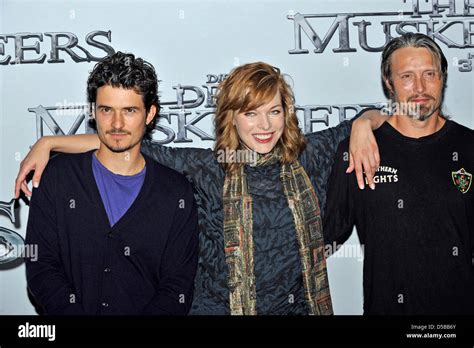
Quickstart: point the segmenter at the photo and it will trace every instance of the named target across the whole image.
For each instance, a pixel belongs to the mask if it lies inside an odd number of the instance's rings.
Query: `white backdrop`
[[[454,120],[469,127],[474,128],[473,97],[474,83],[472,67],[474,60],[474,0],[440,0],[438,9],[435,1],[401,0],[340,0],[268,1],[262,0],[208,1],[107,1],[20,1],[0,0],[0,201],[7,202],[13,197],[13,183],[21,160],[41,133],[39,125],[43,124],[43,134],[53,134],[47,123],[55,120],[66,134],[80,114],[80,109],[56,110],[60,106],[82,106],[86,100],[86,79],[96,60],[115,50],[131,52],[151,62],[156,67],[161,83],[159,88],[164,107],[160,124],[165,131],[156,131],[155,140],[169,142],[173,146],[211,147],[214,143],[206,138],[205,133],[212,136],[212,106],[208,100],[218,81],[236,65],[260,60],[273,64],[291,77],[298,107],[298,115],[305,132],[320,130],[337,124],[341,118],[353,116],[358,108],[384,102],[379,75],[380,49],[368,49],[384,45],[387,35],[398,36],[401,31],[417,31],[432,35],[444,51],[450,63],[448,85],[445,101],[446,109]],[[355,232],[342,250],[328,261],[330,285],[336,314],[362,314],[362,261]],[[0,314],[35,314],[28,299],[23,264],[14,265],[0,265]],[[24,202],[20,202],[17,225],[13,224],[5,214],[0,214],[0,226],[24,235],[28,211]],[[84,133],[85,127],[83,122],[75,133]]]

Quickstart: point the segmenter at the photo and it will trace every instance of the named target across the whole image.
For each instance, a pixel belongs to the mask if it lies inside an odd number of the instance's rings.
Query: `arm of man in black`
[[[196,205],[193,194],[192,186],[187,181],[183,189],[184,193],[178,198],[174,213],[172,232],[169,236],[165,250],[162,256],[161,266],[159,272],[159,282],[156,294],[152,301],[146,306],[143,314],[164,315],[184,315],[188,313],[192,304],[194,283],[197,266],[198,254],[198,218]]]
[[[75,293],[72,283],[67,277],[64,269],[64,265],[61,259],[56,215],[55,200],[53,199],[55,169],[50,165],[45,171],[41,185],[34,190],[30,205],[26,236],[26,245],[37,246],[38,252],[37,259],[25,258],[28,289],[47,315],[77,315],[84,314],[79,296]]]
[[[354,122],[364,116],[366,121],[369,121],[373,130],[377,129],[386,118],[379,113],[378,109],[373,108],[369,108],[363,110],[351,119],[344,121],[333,127],[323,130],[307,134],[306,135],[308,142],[305,150],[300,158],[301,163],[312,181],[316,191],[322,212],[324,218],[327,191],[329,180],[330,172],[334,162],[334,157],[340,143],[349,136],[354,136],[360,140],[356,144],[360,145],[361,136],[366,136],[362,133],[355,134],[351,133]],[[360,149],[355,146],[355,151],[359,157],[359,161],[356,160],[354,165],[359,168],[361,172],[367,173],[374,170],[366,161],[363,165],[363,169],[359,162],[362,160]],[[346,170],[349,165],[350,156],[345,163]],[[358,185],[358,181],[356,179],[353,184]],[[348,146],[348,153],[352,153],[353,150],[349,151],[349,144]],[[365,116],[369,115],[369,119]],[[371,133],[370,137],[374,137]]]
[[[334,242],[337,245],[344,243],[351,235],[355,221],[354,196],[352,191],[358,189],[353,174],[346,174],[349,158],[348,146],[349,142],[346,138],[339,146],[335,156],[331,174],[330,176],[328,194],[323,222],[323,233],[326,245],[333,245]],[[336,250],[332,250],[333,254]]]

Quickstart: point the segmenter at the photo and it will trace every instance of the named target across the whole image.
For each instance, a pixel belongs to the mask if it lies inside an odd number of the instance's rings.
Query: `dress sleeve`
[[[209,183],[213,181],[217,181],[223,177],[223,171],[220,165],[217,161],[213,151],[211,149],[197,148],[180,148],[165,146],[159,144],[153,141],[148,140],[144,140],[142,144],[142,152],[152,158],[159,163],[175,170],[185,175],[188,180],[195,186],[198,186],[205,190],[209,187]]]

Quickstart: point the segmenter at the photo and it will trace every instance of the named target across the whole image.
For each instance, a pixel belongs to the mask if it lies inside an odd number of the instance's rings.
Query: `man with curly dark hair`
[[[187,314],[192,301],[193,283],[197,265],[197,213],[191,185],[183,175],[154,161],[141,153],[141,142],[145,134],[152,132],[159,107],[157,76],[152,65],[134,55],[118,52],[97,64],[89,76],[87,92],[93,118],[100,141],[99,149],[80,154],[63,154],[53,159],[45,172],[43,186],[36,188],[31,202],[26,237],[27,244],[39,245],[37,261],[26,260],[26,271],[29,290],[45,314],[86,314],[90,315],[131,314]]]

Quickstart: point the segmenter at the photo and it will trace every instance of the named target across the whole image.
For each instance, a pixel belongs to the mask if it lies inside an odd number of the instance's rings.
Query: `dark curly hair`
[[[158,93],[158,79],[154,67],[149,63],[140,58],[136,58],[133,54],[119,52],[105,58],[96,64],[91,72],[87,82],[87,95],[91,113],[97,97],[97,89],[106,85],[128,89],[132,89],[142,96],[146,111],[148,113],[152,105],[156,106],[157,111],[152,121],[146,127],[145,138],[150,139],[152,133],[155,128],[160,107]],[[91,119],[89,124],[96,130],[95,120]]]

